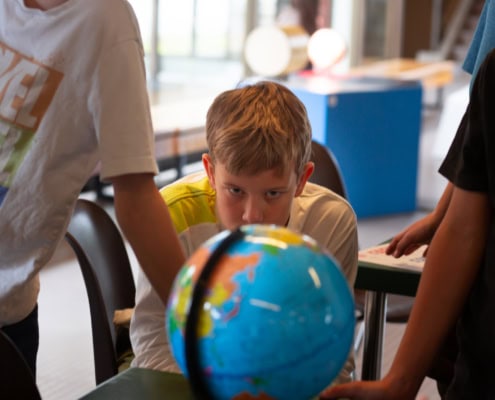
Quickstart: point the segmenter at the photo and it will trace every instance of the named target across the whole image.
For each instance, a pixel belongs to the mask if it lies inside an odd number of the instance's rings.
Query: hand
[[[319,400],[336,400],[340,399],[361,400],[410,400],[414,399],[414,394],[408,394],[403,390],[403,387],[395,386],[385,380],[381,380],[377,381],[359,381],[338,385],[332,386],[324,390],[320,395]]]
[[[373,399],[380,400],[393,399],[393,397],[387,397],[386,395],[387,389],[382,381],[356,381],[358,382],[353,382],[329,387],[321,393],[319,399],[322,400],[354,399],[373,400]]]
[[[386,254],[392,255],[397,258],[411,253],[424,244],[429,244],[439,224],[432,214],[428,214],[428,215],[417,221],[406,228],[393,238],[386,250]]]

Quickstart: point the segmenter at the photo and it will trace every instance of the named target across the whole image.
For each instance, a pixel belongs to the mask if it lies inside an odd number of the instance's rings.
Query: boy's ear
[[[215,188],[215,184],[214,165],[210,156],[206,153],[202,155],[202,161],[204,169],[208,177],[210,184],[211,188]]]
[[[308,162],[304,167],[302,172],[299,178],[299,182],[298,182],[295,194],[295,197],[299,196],[302,192],[305,186],[305,185],[312,174],[314,170],[315,167],[313,162]]]

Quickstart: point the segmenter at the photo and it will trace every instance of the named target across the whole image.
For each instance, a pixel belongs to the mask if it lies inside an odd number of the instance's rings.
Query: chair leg
[[[357,322],[356,326],[356,330],[354,342],[354,352],[356,353],[360,350],[362,342],[363,342],[365,327],[365,322],[366,321],[362,320]]]

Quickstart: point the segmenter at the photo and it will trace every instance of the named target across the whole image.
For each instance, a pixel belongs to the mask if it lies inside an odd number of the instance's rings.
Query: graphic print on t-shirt
[[[0,42],[0,207],[4,199],[17,171],[30,147],[35,134],[53,98],[62,78],[61,73],[30,58],[26,57]]]

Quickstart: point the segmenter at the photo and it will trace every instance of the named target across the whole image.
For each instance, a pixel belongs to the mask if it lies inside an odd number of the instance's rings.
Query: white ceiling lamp
[[[329,72],[333,66],[343,59],[347,51],[347,46],[343,37],[336,30],[329,28],[323,28],[316,31],[309,40],[307,48],[308,56],[315,72]]]
[[[283,76],[303,69],[308,63],[307,44],[308,46],[309,36],[303,28],[299,26],[263,26],[254,29],[247,37],[244,50],[246,62],[253,72],[261,76],[272,77]]]

